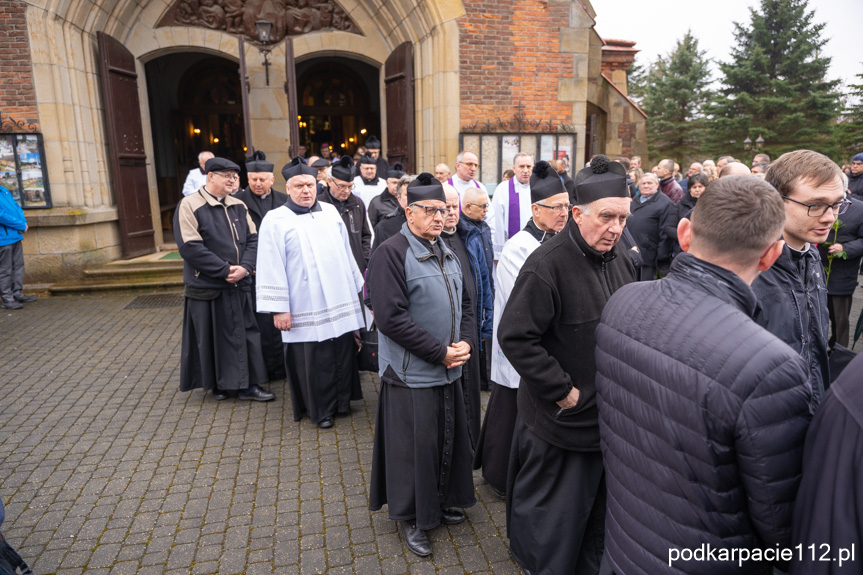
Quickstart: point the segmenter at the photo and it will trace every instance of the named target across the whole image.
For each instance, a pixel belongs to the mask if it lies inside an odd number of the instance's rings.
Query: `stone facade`
[[[574,168],[580,168],[589,145],[613,155],[627,150],[643,155],[644,115],[628,100],[617,71],[604,75],[605,43],[593,29],[596,15],[588,0],[515,0],[511,4],[480,0],[333,0],[354,24],[350,31],[323,28],[292,37],[296,62],[327,57],[358,60],[379,70],[382,141],[387,150],[387,127],[384,64],[396,48],[407,41],[413,46],[416,166],[419,171],[431,171],[438,162],[454,163],[465,125],[478,120],[513,116],[520,108],[527,117],[567,126]],[[122,257],[117,212],[101,90],[97,32],[108,34],[125,46],[135,58],[156,246],[174,239],[163,231],[154,155],[154,142],[148,95],[146,64],[163,56],[183,52],[203,53],[238,62],[238,37],[223,30],[160,24],[175,0],[9,0],[0,4],[0,26],[13,32],[0,40],[0,71],[14,75],[14,83],[0,82],[0,113],[14,111],[23,118],[36,123],[43,135],[54,209],[27,211],[32,228],[25,242],[29,281],[51,281],[75,275],[87,266]],[[288,161],[289,120],[297,111],[289,110],[285,93],[284,42],[273,46],[268,86],[258,47],[246,42],[251,139],[278,167]],[[584,139],[589,124],[596,125],[593,144]],[[538,144],[540,132],[523,141]],[[276,186],[284,185],[277,169]]]

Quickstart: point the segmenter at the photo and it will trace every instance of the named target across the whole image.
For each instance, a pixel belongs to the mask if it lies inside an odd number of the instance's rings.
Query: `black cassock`
[[[242,390],[268,381],[267,371],[262,360],[261,340],[253,309],[250,286],[239,286],[216,290],[186,288],[183,329],[180,391],[189,391],[198,387],[211,392],[214,388],[231,391]]]

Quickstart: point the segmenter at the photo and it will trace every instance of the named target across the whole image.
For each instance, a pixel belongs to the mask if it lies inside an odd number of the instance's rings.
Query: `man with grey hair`
[[[189,172],[183,186],[182,191],[183,196],[187,196],[193,194],[206,184],[207,177],[206,176],[205,167],[207,160],[214,157],[213,153],[209,151],[201,151],[198,156],[198,166]]]
[[[783,242],[777,239],[785,221],[783,202],[770,185],[752,176],[731,176],[712,182],[694,208],[691,219],[682,219],[678,231],[682,250],[664,280],[627,285],[611,296],[596,330],[596,360],[600,434],[608,492],[605,573],[631,573],[709,575],[736,573],[774,573],[769,561],[755,557],[755,550],[790,548],[792,511],[801,473],[804,438],[810,417],[806,365],[794,351],[752,320],[759,305],[750,284],[782,254]],[[716,554],[695,559],[679,551],[701,548],[705,544]],[[745,568],[727,556],[743,550],[753,553]]]
[[[492,239],[494,258],[495,263],[499,259],[501,252],[506,241],[520,231],[527,223],[531,217],[530,179],[534,163],[532,156],[524,152],[519,152],[514,157],[512,166],[515,176],[507,181],[501,182],[496,188],[492,197],[490,213],[488,217],[493,233]]]
[[[441,182],[445,182],[449,179],[451,175],[451,171],[449,167],[446,163],[440,163],[435,166],[434,176],[437,180]]]
[[[656,166],[656,175],[659,180],[660,188],[663,194],[667,195],[675,205],[683,198],[684,194],[683,190],[673,176],[675,167],[674,161],[668,159],[664,159]]]
[[[600,155],[578,173],[575,180],[578,205],[572,209],[573,219],[555,237],[542,244],[524,261],[500,321],[497,336],[501,349],[520,377],[517,396],[518,414],[515,423],[507,489],[507,525],[512,557],[527,571],[544,574],[597,573],[602,555],[605,511],[605,483],[601,454],[595,389],[594,330],[610,295],[636,278],[631,259],[616,248],[631,210],[626,173],[622,166]]]

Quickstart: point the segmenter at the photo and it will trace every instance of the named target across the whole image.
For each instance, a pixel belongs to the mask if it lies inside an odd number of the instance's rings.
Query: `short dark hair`
[[[698,172],[689,177],[687,184],[687,191],[691,190],[692,186],[696,183],[700,183],[706,188],[710,184],[710,180],[708,176],[703,172]]]
[[[714,180],[707,188],[698,201],[691,216],[693,234],[700,248],[717,255],[734,256],[744,264],[750,264],[756,259],[780,237],[785,223],[784,201],[773,187],[758,176],[736,175]]]
[[[768,166],[764,179],[769,183],[783,196],[789,196],[801,181],[809,182],[815,187],[819,187],[841,177],[842,172],[838,165],[823,154],[810,150],[797,150],[782,155]]]
[[[627,158],[623,156],[617,156],[614,161],[618,162],[619,163],[624,167],[627,172],[629,172],[631,168],[631,164],[629,158]]]
[[[758,163],[769,164],[771,160],[769,155],[765,153],[759,153],[754,156],[753,161],[754,163]]]

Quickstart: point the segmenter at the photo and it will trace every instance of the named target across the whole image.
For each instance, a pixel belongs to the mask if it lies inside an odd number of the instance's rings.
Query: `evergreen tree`
[[[651,66],[646,76],[643,90],[642,107],[647,115],[648,154],[657,160],[667,157],[678,161],[681,165],[703,155],[704,139],[704,125],[703,108],[709,97],[708,86],[710,82],[709,62],[705,57],[705,51],[699,50],[697,40],[688,30],[668,56],[659,58]]]
[[[773,157],[792,150],[803,148],[828,151],[830,147],[831,122],[837,117],[837,81],[828,81],[826,77],[831,58],[819,55],[827,40],[822,38],[823,24],[814,24],[814,11],[808,10],[808,0],[761,0],[759,10],[750,9],[751,22],[748,27],[735,23],[736,46],[732,51],[732,62],[720,64],[723,87],[718,98],[710,108],[712,151],[717,154],[740,155],[744,153],[742,141],[748,137],[754,141],[760,134],[766,142],[765,151]]]
[[[642,102],[645,92],[646,73],[644,67],[639,64],[636,59],[627,70],[627,96],[640,106]]]
[[[849,85],[849,93],[844,99],[843,109],[835,128],[835,135],[836,151],[833,157],[840,164],[846,163],[854,155],[863,152],[863,72],[856,76],[859,80],[858,84]]]

